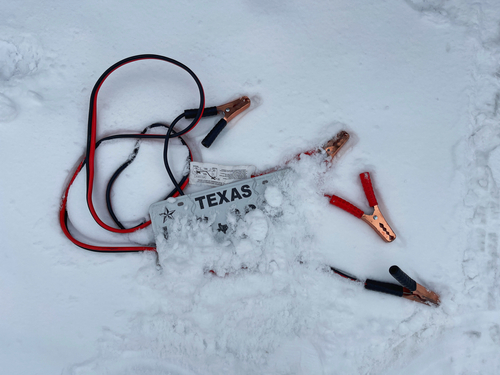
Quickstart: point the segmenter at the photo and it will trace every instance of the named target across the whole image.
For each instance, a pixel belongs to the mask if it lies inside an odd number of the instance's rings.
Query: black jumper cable
[[[91,93],[89,109],[86,152],[82,160],[76,169],[63,194],[59,214],[59,221],[64,234],[76,245],[87,250],[99,252],[123,252],[156,251],[156,246],[101,246],[88,244],[78,240],[70,233],[67,206],[68,194],[72,184],[82,169],[86,166],[86,199],[89,210],[95,221],[103,228],[111,232],[126,234],[145,228],[151,224],[150,220],[130,228],[125,228],[115,215],[111,202],[111,190],[114,182],[123,170],[133,162],[139,150],[140,140],[145,139],[164,139],[163,159],[165,167],[174,188],[164,199],[184,194],[183,190],[189,181],[189,176],[185,174],[178,182],[174,177],[167,158],[169,142],[171,138],[179,138],[182,144],[188,148],[190,161],[193,160],[191,151],[182,136],[192,130],[198,123],[202,117],[213,116],[223,112],[224,116],[214,127],[201,143],[208,148],[230,120],[250,106],[250,100],[246,96],[221,106],[205,108],[205,99],[203,87],[196,75],[185,65],[173,59],[164,56],[151,54],[145,54],[126,58],[114,64],[103,73],[97,81]],[[174,119],[170,125],[155,123],[145,128],[140,134],[117,134],[96,140],[97,118],[97,99],[100,88],[109,75],[119,68],[127,64],[143,60],[158,60],[170,63],[184,70],[195,80],[199,93],[199,108],[186,110]],[[95,150],[104,142],[116,139],[125,139],[125,138],[138,140],[128,160],[118,168],[108,183],[106,191],[106,205],[110,215],[118,228],[109,225],[103,222],[96,212],[92,198],[95,170]],[[182,131],[173,129],[182,118],[193,119]],[[166,134],[149,134],[148,130],[161,127],[168,129]]]
[[[86,244],[76,239],[69,230],[69,221],[67,209],[67,200],[70,187],[85,165],[87,174],[86,185],[86,198],[89,211],[96,222],[102,227],[112,232],[126,234],[145,228],[151,224],[150,220],[130,228],[125,228],[115,215],[111,202],[111,191],[113,184],[121,173],[133,162],[139,151],[140,139],[164,139],[164,145],[163,156],[165,168],[175,188],[164,199],[184,194],[183,190],[186,186],[189,179],[188,175],[183,176],[180,181],[176,180],[170,168],[167,156],[170,139],[178,137],[183,145],[187,147],[189,152],[189,161],[193,160],[191,151],[182,137],[196,126],[202,117],[212,116],[222,112],[225,116],[214,127],[202,142],[202,146],[209,147],[224,128],[230,119],[249,107],[250,99],[243,97],[232,102],[216,107],[204,108],[205,100],[203,88],[197,76],[185,65],[173,59],[161,55],[145,54],[130,57],[122,60],[113,65],[104,72],[94,86],[90,99],[86,152],[82,160],[76,169],[63,194],[59,215],[60,225],[65,235],[76,245],[87,250],[98,252],[125,252],[156,251],[156,246],[101,246]],[[170,125],[157,123],[147,126],[140,134],[115,134],[96,141],[97,117],[97,99],[100,88],[109,75],[121,66],[134,62],[148,59],[169,62],[183,69],[194,79],[199,91],[200,103],[197,109],[186,110],[174,119]],[[106,192],[106,205],[109,213],[118,228],[113,227],[103,222],[96,213],[92,199],[95,168],[95,150],[104,142],[112,140],[127,138],[138,139],[128,160],[119,167],[112,176],[107,185]],[[391,266],[390,272],[402,285],[388,283],[367,279],[363,285],[367,289],[403,297],[421,303],[438,305],[440,301],[438,295],[417,283],[396,266]],[[337,152],[347,141],[349,137],[347,133],[341,131],[336,140],[332,140],[323,148],[329,156],[333,158]],[[357,278],[333,267],[329,266],[329,270],[345,278],[355,281],[360,282]],[[183,129],[174,131],[175,125],[183,118],[192,119],[191,123]],[[167,129],[166,134],[147,134],[148,130],[161,127]]]

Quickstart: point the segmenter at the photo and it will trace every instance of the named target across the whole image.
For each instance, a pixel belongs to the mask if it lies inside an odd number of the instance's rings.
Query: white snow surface
[[[491,0],[278,1],[274,0],[214,1],[23,1],[3,2],[0,26],[0,257],[0,366],[2,374],[178,374],[500,374],[500,265],[498,243],[500,216],[500,2]],[[199,144],[218,119],[205,118],[186,138],[197,161],[230,165],[255,165],[260,172],[283,164],[288,158],[321,145],[342,129],[353,137],[330,166],[322,162],[322,155],[304,156],[289,165],[294,171],[283,192],[272,185],[265,194],[268,204],[246,214],[227,241],[216,242],[206,222],[180,228],[167,240],[158,239],[158,253],[112,254],[89,252],[72,245],[59,227],[58,212],[63,189],[85,149],[89,97],[95,81],[113,63],[140,52],[169,56],[189,66],[203,82],[208,106],[219,105],[246,94],[252,99],[251,108],[230,123],[209,150]],[[177,67],[156,61],[139,61],[119,69],[103,84],[98,101],[98,138],[115,133],[139,131],[153,122],[170,122],[185,109],[196,107],[199,100],[192,79]],[[163,166],[161,141],[143,142],[137,159],[116,182],[112,195],[117,214],[129,226],[147,218],[149,205],[160,200],[171,187]],[[362,285],[325,271],[327,264],[360,277],[394,282],[387,269],[394,264],[442,297],[439,308],[365,290]],[[147,244],[155,239],[150,228],[127,236],[111,234],[93,222],[85,201],[85,174],[79,175],[69,196],[68,213],[81,238],[96,244]],[[387,245],[364,222],[329,204],[323,194],[337,194],[369,212],[358,174],[370,171],[380,208],[398,237]],[[109,223],[103,198],[107,180],[131,152],[135,141],[116,140],[98,148],[95,199],[97,212]],[[176,176],[185,172],[186,148],[173,140],[170,155]]]

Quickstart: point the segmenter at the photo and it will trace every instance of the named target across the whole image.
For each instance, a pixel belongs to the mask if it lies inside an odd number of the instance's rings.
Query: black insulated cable
[[[117,226],[122,229],[126,229],[124,225],[120,221],[117,217],[113,209],[111,197],[111,193],[113,185],[116,180],[120,175],[135,159],[139,151],[142,137],[138,137],[138,139],[134,146],[133,150],[126,162],[123,163],[114,173],[108,182],[106,189],[106,203],[107,209],[111,217]],[[167,129],[170,127],[164,124],[156,123],[143,129],[141,135],[146,134],[148,130],[155,128],[161,127]],[[188,175],[185,175],[180,181],[176,181],[174,177],[174,179],[177,184],[181,186],[187,181]],[[175,188],[167,194],[163,199],[167,199],[175,194],[178,188]],[[183,145],[187,147],[187,145],[183,138],[179,136],[178,137]],[[156,139],[164,139],[165,135],[160,136]],[[150,135],[147,139],[151,139]],[[112,139],[116,139],[116,135],[115,137]],[[139,226],[143,224],[142,222]]]

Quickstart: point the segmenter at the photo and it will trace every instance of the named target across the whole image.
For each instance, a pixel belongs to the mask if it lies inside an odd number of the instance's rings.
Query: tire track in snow
[[[500,8],[496,1],[484,1],[471,3],[464,0],[445,1],[441,0],[404,0],[411,8],[421,13],[427,20],[439,24],[448,23],[464,27],[469,37],[475,54],[469,95],[470,133],[466,140],[468,149],[466,165],[461,168],[467,179],[467,193],[463,200],[468,214],[465,224],[469,230],[462,263],[464,278],[463,294],[467,296],[462,302],[472,308],[486,308],[490,310],[498,309],[500,278],[499,271],[498,230],[500,222],[500,70]]]
[[[467,151],[457,166],[457,171],[463,173],[465,186],[464,207],[457,212],[464,217],[459,225],[467,232],[464,238],[468,241],[460,248],[462,259],[462,276],[450,273],[449,278],[455,285],[452,298],[442,302],[444,315],[436,311],[430,319],[430,327],[435,324],[442,326],[428,335],[424,329],[416,332],[411,338],[400,343],[404,352],[413,351],[413,355],[404,355],[405,362],[391,374],[409,372],[416,374],[435,373],[498,373],[500,364],[497,354],[500,342],[500,329],[498,315],[500,277],[499,270],[498,230],[500,222],[500,126],[499,118],[500,96],[500,36],[498,32],[500,23],[500,8],[497,3],[486,1],[471,3],[461,0],[442,1],[438,0],[404,0],[410,7],[422,14],[422,18],[439,26],[449,24],[461,27],[467,34],[466,46],[472,54],[471,81],[469,89],[469,133],[463,142]],[[456,255],[449,252],[450,259]]]
[[[453,367],[463,373],[497,373],[500,369],[500,361],[494,353],[498,353],[500,341],[499,336],[500,332],[498,314],[500,298],[499,252],[500,204],[500,109],[500,35],[498,31],[500,24],[500,8],[497,3],[485,1],[469,5],[464,5],[464,9],[471,9],[470,18],[465,24],[468,28],[475,53],[475,59],[472,71],[472,85],[470,91],[469,113],[470,117],[470,134],[467,139],[468,159],[463,168],[467,191],[464,202],[468,232],[463,258],[462,267],[464,277],[463,292],[459,298],[463,315],[456,317],[455,324],[447,334],[457,343],[452,349],[456,352],[453,358],[468,357],[467,361],[459,360]],[[451,347],[451,340],[446,340],[445,347]],[[463,23],[463,17],[456,20]]]
[[[500,116],[499,112],[500,90],[500,77],[498,69],[500,62],[500,35],[491,34],[485,27],[490,24],[500,25],[499,12],[485,6],[480,8],[477,25],[474,30],[475,38],[476,59],[472,74],[474,87],[472,89],[470,106],[471,134],[468,139],[469,155],[470,159],[465,171],[468,178],[468,191],[464,200],[465,206],[471,211],[466,224],[470,229],[466,249],[463,256],[464,290],[471,307],[492,310],[498,310],[500,280],[498,272],[499,263],[498,246],[498,230],[500,222],[500,163],[496,160],[500,151]]]

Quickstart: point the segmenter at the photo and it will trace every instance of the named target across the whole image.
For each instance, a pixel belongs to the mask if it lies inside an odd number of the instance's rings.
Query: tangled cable
[[[189,180],[188,175],[182,177],[180,181],[176,180],[172,172],[167,159],[169,140],[176,137],[189,149],[189,158],[192,162],[192,154],[182,136],[189,132],[197,125],[204,113],[205,100],[203,88],[197,76],[185,65],[173,59],[164,56],[151,54],[143,54],[130,57],[117,62],[105,71],[97,81],[92,91],[90,98],[86,152],[80,164],[76,169],[63,194],[59,215],[60,225],[65,235],[76,245],[87,250],[99,252],[122,252],[155,251],[155,246],[100,246],[87,244],[76,239],[71,233],[69,229],[70,224],[67,209],[67,201],[70,188],[76,178],[85,165],[87,177],[86,184],[86,199],[89,210],[95,221],[103,228],[111,232],[126,234],[149,226],[152,221],[146,221],[131,228],[125,228],[115,215],[111,202],[111,191],[113,184],[118,177],[134,160],[139,150],[139,143],[141,139],[164,139],[163,159],[166,170],[175,188],[165,198],[184,195],[183,191]],[[96,141],[97,117],[97,99],[100,88],[109,75],[117,69],[127,64],[142,60],[158,60],[167,62],[175,65],[186,71],[194,80],[199,90],[200,102],[197,110],[186,111],[175,118],[170,125],[156,123],[146,127],[140,134],[115,134]],[[111,217],[118,228],[106,224],[97,214],[92,200],[95,171],[95,151],[102,143],[110,140],[129,138],[138,140],[131,155],[127,161],[118,168],[109,181],[106,190],[106,204]],[[174,128],[181,119],[194,117],[190,124],[181,130],[174,130]],[[167,128],[166,134],[147,134],[148,130],[160,127]],[[215,107],[207,108],[207,115],[217,114]]]

